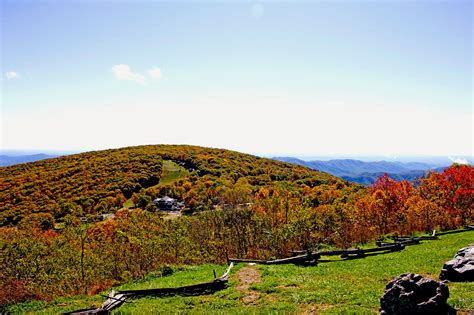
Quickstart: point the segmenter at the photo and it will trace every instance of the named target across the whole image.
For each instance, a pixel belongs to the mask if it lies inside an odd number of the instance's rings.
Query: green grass
[[[134,201],[133,203],[132,198],[129,198],[123,205],[124,208],[129,208],[134,207]]]
[[[189,171],[172,161],[168,160],[164,160],[163,163],[162,170],[162,175],[160,179],[160,182],[156,185],[153,187],[159,187],[159,186],[171,183],[177,180],[185,177],[189,175]]]
[[[168,160],[164,160],[162,167],[162,174],[160,180],[158,184],[151,187],[154,188],[167,184],[168,184],[185,177],[191,173],[181,166],[172,161]],[[130,197],[123,205],[124,208],[129,208],[135,205]]]
[[[459,249],[474,242],[474,232],[461,233],[441,236],[440,240],[424,241],[422,245],[409,246],[403,251],[346,261],[338,260],[311,267],[303,267],[292,265],[261,265],[253,267],[260,271],[262,282],[252,284],[250,288],[258,293],[259,297],[256,301],[246,304],[242,300],[246,293],[237,289],[238,280],[236,274],[245,264],[238,265],[232,270],[228,289],[207,296],[185,297],[147,298],[132,300],[121,307],[115,313],[243,313],[301,313],[308,312],[325,313],[366,314],[378,313],[379,300],[384,290],[386,283],[394,277],[403,273],[414,272],[437,279],[444,262],[452,258]],[[117,289],[141,289],[185,285],[208,281],[213,278],[213,269],[219,276],[225,270],[226,266],[202,265],[200,266],[187,266],[167,277],[151,274],[140,280],[120,287]],[[61,299],[49,304],[42,302],[30,302],[14,306],[10,311],[29,311],[43,313],[56,313],[99,304],[106,298],[95,296]],[[449,283],[450,297],[448,302],[459,311],[474,311],[474,283]]]
[[[105,299],[104,297],[98,295],[93,297],[87,296],[79,296],[63,298],[59,298],[51,302],[41,301],[31,301],[8,306],[5,310],[0,309],[0,314],[57,314],[75,310],[95,307],[99,307]]]

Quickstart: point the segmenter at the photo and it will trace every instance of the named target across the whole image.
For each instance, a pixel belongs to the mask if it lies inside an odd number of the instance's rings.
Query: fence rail
[[[225,289],[228,283],[228,278],[231,270],[234,266],[234,263],[230,263],[224,274],[220,277],[216,278],[212,281],[208,282],[185,286],[178,287],[135,290],[121,290],[117,292],[113,290],[107,295],[107,299],[99,308],[83,309],[64,314],[82,315],[99,314],[109,314],[112,310],[117,308],[126,303],[129,299],[142,297],[145,296],[169,296],[176,295],[191,296],[209,294]]]

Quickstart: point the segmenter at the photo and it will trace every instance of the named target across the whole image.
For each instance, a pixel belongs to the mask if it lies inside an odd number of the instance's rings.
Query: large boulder
[[[441,280],[458,281],[474,281],[474,244],[471,244],[467,247],[463,248],[459,250],[453,259],[445,263],[439,277]]]
[[[427,315],[456,314],[455,310],[446,303],[449,296],[449,289],[444,283],[412,273],[406,273],[395,278],[387,284],[386,288],[381,300],[380,314],[386,315],[425,314]]]

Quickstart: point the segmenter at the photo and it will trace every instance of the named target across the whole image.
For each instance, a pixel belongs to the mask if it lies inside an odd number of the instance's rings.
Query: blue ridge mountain
[[[366,185],[370,185],[379,177],[386,173],[392,178],[398,180],[405,180],[414,181],[426,175],[430,171],[443,171],[446,167],[440,167],[434,164],[418,162],[378,161],[370,162],[353,159],[337,159],[326,161],[317,160],[311,161],[306,161],[292,157],[275,157],[272,159],[305,166],[312,169],[322,171],[342,178],[349,181]]]
[[[41,154],[23,155],[16,156],[4,155],[0,155],[0,166],[7,166],[25,163],[38,161],[51,158],[57,157],[59,155],[51,155],[40,153]]]

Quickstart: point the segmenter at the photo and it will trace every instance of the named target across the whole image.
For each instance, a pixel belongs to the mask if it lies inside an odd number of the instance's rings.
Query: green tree
[[[142,194],[142,195],[139,196],[137,201],[136,206],[142,209],[145,209],[151,202],[152,201],[150,196]]]

